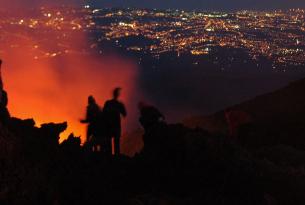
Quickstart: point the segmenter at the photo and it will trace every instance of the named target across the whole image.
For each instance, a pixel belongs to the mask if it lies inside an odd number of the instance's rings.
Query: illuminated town
[[[305,205],[305,0],[88,0],[0,0],[0,205],[44,204],[49,205],[248,205]]]
[[[29,41],[27,46],[32,48],[33,52],[32,57],[36,59],[55,57],[73,52],[82,52],[86,53],[97,52],[102,54],[103,50],[100,45],[104,42],[110,42],[115,46],[129,52],[148,54],[157,59],[163,54],[169,52],[174,53],[178,56],[185,54],[190,54],[196,56],[203,56],[208,55],[215,50],[222,48],[237,49],[243,49],[251,59],[265,58],[272,61],[274,65],[291,66],[300,66],[305,65],[305,10],[297,9],[285,11],[260,12],[248,11],[241,11],[233,13],[215,12],[202,12],[175,10],[122,9],[93,9],[88,6],[78,9],[65,7],[53,9],[42,8],[34,11],[32,16],[24,18],[13,16],[0,19],[0,27],[2,31],[0,41],[4,48],[18,49],[16,38],[22,39],[29,35],[41,38],[35,45],[31,45]],[[75,38],[74,33],[85,33],[90,37],[88,42],[83,42],[81,47],[76,50],[69,42],[69,38]],[[48,40],[50,32],[58,37],[52,48],[47,52],[40,50]],[[129,38],[132,43],[123,43]],[[18,29],[18,34],[14,33],[15,29]],[[5,51],[0,49],[0,55]]]

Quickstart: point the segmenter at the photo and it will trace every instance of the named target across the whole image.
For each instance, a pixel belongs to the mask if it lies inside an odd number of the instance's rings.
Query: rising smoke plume
[[[132,61],[117,55],[98,55],[98,52],[91,48],[88,39],[88,35],[81,29],[67,33],[69,37],[65,37],[66,30],[60,30],[43,26],[47,35],[43,37],[34,29],[39,29],[39,24],[32,28],[29,28],[29,21],[32,19],[26,15],[22,17],[19,12],[17,19],[13,18],[6,18],[6,20],[10,19],[15,24],[1,28],[2,32],[0,36],[3,42],[0,52],[0,58],[4,60],[3,69],[4,88],[8,91],[9,97],[9,109],[12,115],[21,118],[34,118],[38,126],[43,123],[50,122],[59,122],[68,121],[68,130],[62,135],[61,141],[72,132],[76,135],[82,135],[83,141],[86,127],[78,122],[85,116],[85,109],[88,95],[94,95],[101,106],[105,101],[111,97],[111,92],[113,88],[119,86],[123,88],[122,99],[126,104],[130,114],[125,123],[125,128],[131,127],[135,124],[136,106],[136,99],[140,96],[140,92],[137,86],[138,78],[137,65]],[[85,49],[91,49],[90,53]],[[16,21],[19,25],[15,25]]]

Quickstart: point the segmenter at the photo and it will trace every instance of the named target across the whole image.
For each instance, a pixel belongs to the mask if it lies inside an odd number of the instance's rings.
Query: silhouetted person
[[[89,96],[88,99],[88,104],[86,110],[86,118],[83,120],[81,120],[81,123],[87,123],[88,125],[87,129],[87,133],[86,140],[89,142],[92,136],[95,125],[97,123],[97,119],[100,112],[101,112],[100,108],[97,104],[93,96]]]
[[[87,131],[87,138],[86,140],[90,147],[92,146],[93,147],[93,151],[100,151],[107,152],[109,148],[104,140],[106,140],[104,127],[103,116],[102,110],[96,102],[93,96],[89,96],[88,99],[88,104],[86,114],[86,119],[80,121],[83,123],[87,123],[88,124]]]
[[[7,110],[8,101],[7,92],[4,90],[1,91],[2,95],[0,103],[0,121],[5,125],[7,125],[10,119],[10,115],[8,109]]]
[[[0,60],[0,120],[3,124],[7,124],[10,118],[10,116],[9,112],[7,108],[8,102],[8,98],[7,93],[3,88],[2,73],[1,75],[2,67],[2,60]]]
[[[3,90],[3,81],[2,81],[2,60],[0,59],[0,89]],[[1,100],[1,98],[0,99]],[[0,97],[1,97],[1,96]]]
[[[164,121],[165,119],[164,115],[156,108],[154,106],[148,105],[142,102],[141,101],[138,105],[138,106],[140,113],[140,118],[139,120],[144,129],[146,130],[160,122]]]
[[[140,116],[139,120],[145,131],[143,136],[144,148],[143,150],[145,154],[150,156],[151,157],[155,157],[159,158],[168,145],[167,142],[166,144],[167,138],[163,136],[166,135],[168,126],[166,124],[164,115],[156,108],[153,106],[140,102],[138,106],[140,112]]]
[[[121,116],[126,117],[127,113],[124,104],[121,102],[119,100],[121,89],[122,88],[115,88],[113,92],[113,98],[110,100],[106,101],[105,105],[104,106],[104,113],[107,126],[108,132],[109,137],[114,138],[114,151],[115,155],[119,155],[120,153],[120,148],[121,128]]]

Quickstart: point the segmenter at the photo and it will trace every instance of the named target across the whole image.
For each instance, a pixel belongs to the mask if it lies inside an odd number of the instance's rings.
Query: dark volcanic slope
[[[299,125],[305,125],[305,79],[302,79],[289,84],[289,85],[277,91],[262,95],[257,97],[253,99],[237,105],[227,108],[230,110],[236,110],[245,112],[249,114],[253,118],[255,122],[262,124],[277,125],[286,125],[290,124]],[[223,132],[226,128],[226,122],[224,116],[224,111],[220,111],[210,116],[201,116],[192,118],[185,120],[185,125],[192,127],[202,127],[214,132]]]
[[[253,99],[237,105],[228,108],[228,110],[235,110],[244,112],[250,115],[255,123],[265,126],[259,130],[266,130],[266,128],[272,131],[271,135],[269,132],[267,137],[274,136],[275,138],[279,137],[279,133],[285,137],[283,138],[290,138],[291,133],[300,138],[305,132],[303,129],[305,126],[305,79],[296,81],[281,89],[270,93],[259,96]],[[215,134],[227,134],[228,129],[224,114],[224,111],[220,111],[210,116],[200,116],[187,119],[183,122],[187,127],[195,128],[198,127],[203,128]],[[135,153],[140,152],[143,146],[142,137],[142,133],[139,131],[126,135],[122,148],[123,152],[132,157]],[[287,143],[290,144],[300,143],[298,140],[293,143]],[[261,135],[260,133],[255,134]]]
[[[292,120],[296,121],[303,120],[305,112],[305,79],[300,80],[290,84],[286,87],[277,91],[257,97],[254,99],[233,107],[231,109],[237,109],[242,110],[249,113],[256,119],[265,122],[272,120],[279,120],[288,121]]]

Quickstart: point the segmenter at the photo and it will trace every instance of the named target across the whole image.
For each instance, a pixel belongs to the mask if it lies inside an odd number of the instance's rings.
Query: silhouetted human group
[[[121,154],[120,148],[122,127],[121,126],[121,118],[127,116],[127,112],[125,106],[119,99],[121,91],[121,88],[115,88],[113,92],[113,96],[111,100],[106,101],[103,108],[99,106],[93,96],[88,96],[88,103],[87,107],[86,118],[80,121],[84,123],[88,124],[87,130],[87,134],[86,145],[94,152],[101,152],[107,155],[113,155],[117,156]],[[160,123],[164,122],[164,116],[158,109],[153,106],[141,102],[137,105],[140,112],[140,116],[139,121],[143,127],[146,132],[153,128]]]
[[[113,94],[112,99],[106,101],[103,107],[98,104],[93,96],[88,96],[88,104],[86,110],[86,114],[85,119],[80,120],[81,123],[87,124],[86,142],[85,147],[94,152],[101,152],[109,156],[113,154],[118,157],[121,153],[120,147],[122,130],[121,123],[121,119],[127,116],[127,112],[124,104],[120,100],[121,88],[118,87],[113,90]],[[158,109],[150,105],[140,102],[138,106],[140,112],[140,116],[139,121],[143,127],[146,132],[152,129],[157,125],[164,120],[164,116],[160,113]],[[2,62],[0,59],[0,120],[1,124],[6,125],[10,123],[11,118],[7,108],[8,103],[8,99],[7,92],[3,89],[3,85],[1,77],[1,68]],[[68,125],[64,124],[63,126],[65,127]]]
[[[113,92],[113,98],[105,103],[103,109],[99,106],[93,96],[88,96],[88,103],[86,115],[86,119],[80,121],[88,124],[87,131],[87,145],[94,151],[102,152],[108,155],[112,155],[113,152],[116,156],[120,155],[120,149],[121,127],[121,117],[126,117],[127,115],[126,109],[123,103],[119,101],[120,94],[121,92],[121,88],[116,88]],[[112,139],[114,143],[114,150],[112,150]]]

